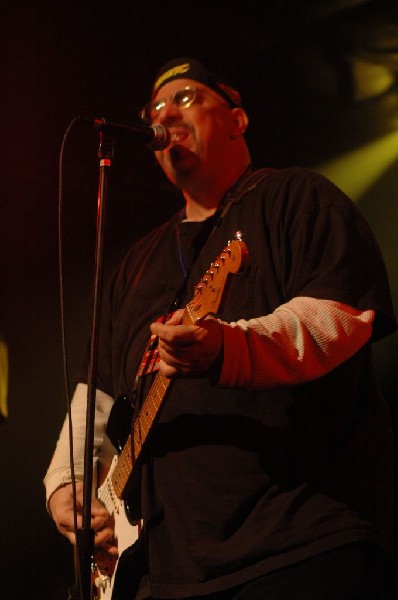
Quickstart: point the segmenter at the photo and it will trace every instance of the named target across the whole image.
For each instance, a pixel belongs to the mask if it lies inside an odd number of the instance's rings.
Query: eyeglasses
[[[140,118],[146,123],[150,124],[154,121],[161,111],[166,105],[169,100],[178,107],[182,109],[188,108],[195,101],[197,89],[189,86],[173,93],[170,97],[153,101],[146,104],[139,114]]]

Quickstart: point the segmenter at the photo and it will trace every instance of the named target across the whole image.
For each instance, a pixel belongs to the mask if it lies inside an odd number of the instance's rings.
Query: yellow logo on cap
[[[165,80],[174,76],[186,73],[189,69],[191,64],[187,63],[183,63],[185,64],[177,65],[177,66],[170,69],[163,73],[157,80],[154,85],[153,90],[156,91]]]

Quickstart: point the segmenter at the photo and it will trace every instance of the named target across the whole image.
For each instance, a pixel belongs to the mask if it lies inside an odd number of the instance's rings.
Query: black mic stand
[[[97,367],[99,324],[100,317],[103,276],[103,261],[106,206],[110,170],[114,152],[114,143],[112,138],[101,131],[98,154],[99,166],[97,223],[93,291],[93,300],[90,355],[88,379],[85,450],[84,457],[83,503],[82,522],[82,529],[77,530],[77,575],[79,600],[91,600],[91,575],[92,559],[94,551],[94,531],[91,526],[91,505],[93,485],[93,456],[94,434],[95,402]]]

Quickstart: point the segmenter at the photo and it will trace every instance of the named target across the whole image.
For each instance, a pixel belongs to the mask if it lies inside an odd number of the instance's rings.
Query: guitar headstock
[[[199,319],[210,313],[216,313],[219,308],[227,278],[230,274],[234,274],[243,271],[247,263],[248,255],[248,249],[242,238],[241,234],[237,232],[234,239],[227,244],[211,265],[195,288],[193,299],[187,305],[184,314],[183,322],[194,324]]]

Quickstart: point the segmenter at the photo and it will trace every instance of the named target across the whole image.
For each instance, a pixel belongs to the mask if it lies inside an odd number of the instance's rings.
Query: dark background
[[[242,92],[250,118],[248,137],[257,166],[304,165],[327,174],[355,200],[371,224],[387,263],[395,306],[398,301],[397,215],[398,171],[398,7],[396,1],[352,1],[242,2],[240,9],[222,2],[69,2],[17,2],[2,2],[0,25],[1,92],[0,97],[0,334],[8,344],[10,364],[8,404],[9,415],[0,426],[1,478],[1,520],[0,599],[62,600],[73,580],[73,557],[71,547],[57,532],[45,509],[42,481],[65,413],[57,265],[58,158],[67,125],[78,115],[95,115],[137,125],[136,113],[147,100],[153,76],[164,62],[175,56],[195,56],[227,76]],[[63,228],[69,368],[73,375],[90,325],[92,270],[96,220],[98,135],[89,125],[74,125],[65,143]],[[169,215],[182,203],[160,174],[150,151],[139,141],[117,143],[110,190],[105,249],[105,274],[111,271],[130,243]],[[375,345],[375,363],[379,384],[391,408],[397,430],[397,335]]]

